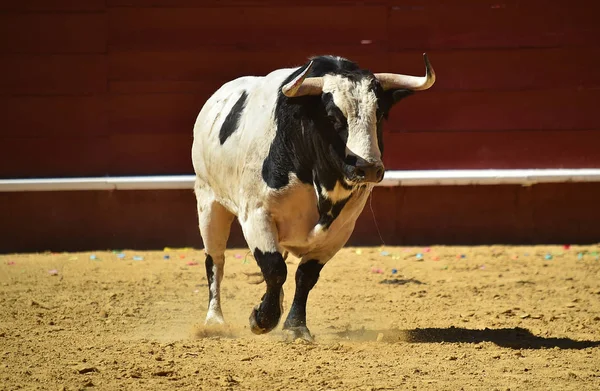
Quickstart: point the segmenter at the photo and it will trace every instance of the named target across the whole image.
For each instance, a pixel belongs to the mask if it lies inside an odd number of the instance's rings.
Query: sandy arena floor
[[[280,327],[270,334],[256,337],[248,329],[248,316],[265,289],[252,274],[259,269],[246,250],[229,250],[223,287],[224,313],[230,327],[218,329],[202,327],[208,296],[202,251],[124,252],[124,259],[111,252],[80,253],[0,255],[0,390],[29,389],[58,390],[100,389],[171,390],[392,390],[407,389],[456,390],[463,389],[502,390],[600,390],[600,246],[559,246],[515,247],[495,246],[491,247],[375,248],[345,248],[325,267],[308,303],[308,321],[317,343],[285,341]],[[297,259],[289,257],[285,305],[290,309]]]

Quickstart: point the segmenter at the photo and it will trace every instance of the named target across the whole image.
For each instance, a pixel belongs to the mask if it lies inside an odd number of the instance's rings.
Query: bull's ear
[[[407,89],[399,89],[390,91],[391,93],[392,100],[392,104],[396,104],[397,103],[403,99],[414,94],[414,91]]]

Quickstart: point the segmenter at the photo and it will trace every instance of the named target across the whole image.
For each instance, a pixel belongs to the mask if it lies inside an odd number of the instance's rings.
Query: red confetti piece
[[[188,262],[187,263],[188,266],[193,266],[198,265],[198,263],[193,261],[190,261]]]

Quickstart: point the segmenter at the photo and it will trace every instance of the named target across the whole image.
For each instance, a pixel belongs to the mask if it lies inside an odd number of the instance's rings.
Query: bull
[[[252,251],[266,284],[266,290],[260,302],[252,311],[249,319],[251,331],[257,334],[267,333],[277,326],[283,312],[283,285],[287,277],[286,259],[289,253],[301,259],[295,275],[295,291],[291,307],[282,328],[296,338],[313,341],[306,320],[306,307],[309,293],[316,283],[323,267],[347,242],[374,186],[384,178],[383,149],[383,123],[394,105],[414,92],[429,89],[435,83],[435,73],[425,53],[426,74],[421,77],[390,73],[373,73],[342,57],[322,56],[310,58],[303,66],[276,70],[263,77],[245,76],[225,83],[205,103],[195,121],[192,151],[199,226],[205,249],[205,262],[209,293],[206,324],[224,324],[220,292],[225,263],[224,253],[232,222],[237,217],[248,245]]]

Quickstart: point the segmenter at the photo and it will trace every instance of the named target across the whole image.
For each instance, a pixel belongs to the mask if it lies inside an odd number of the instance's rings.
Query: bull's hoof
[[[278,294],[273,291],[270,295],[268,291],[262,298],[262,302],[253,309],[249,319],[250,329],[255,334],[264,334],[273,330],[279,323],[283,309],[283,303],[284,295],[283,288],[280,288]]]
[[[296,342],[294,341],[300,340],[309,343],[314,343],[314,338],[306,326],[288,327],[284,327],[284,331],[286,335],[286,339],[291,342]]]
[[[261,305],[257,305],[253,310],[249,318],[249,322],[251,331],[255,334],[263,334],[267,333],[271,331],[276,327],[279,322],[280,317],[280,313],[265,314],[264,312],[260,310]]]

